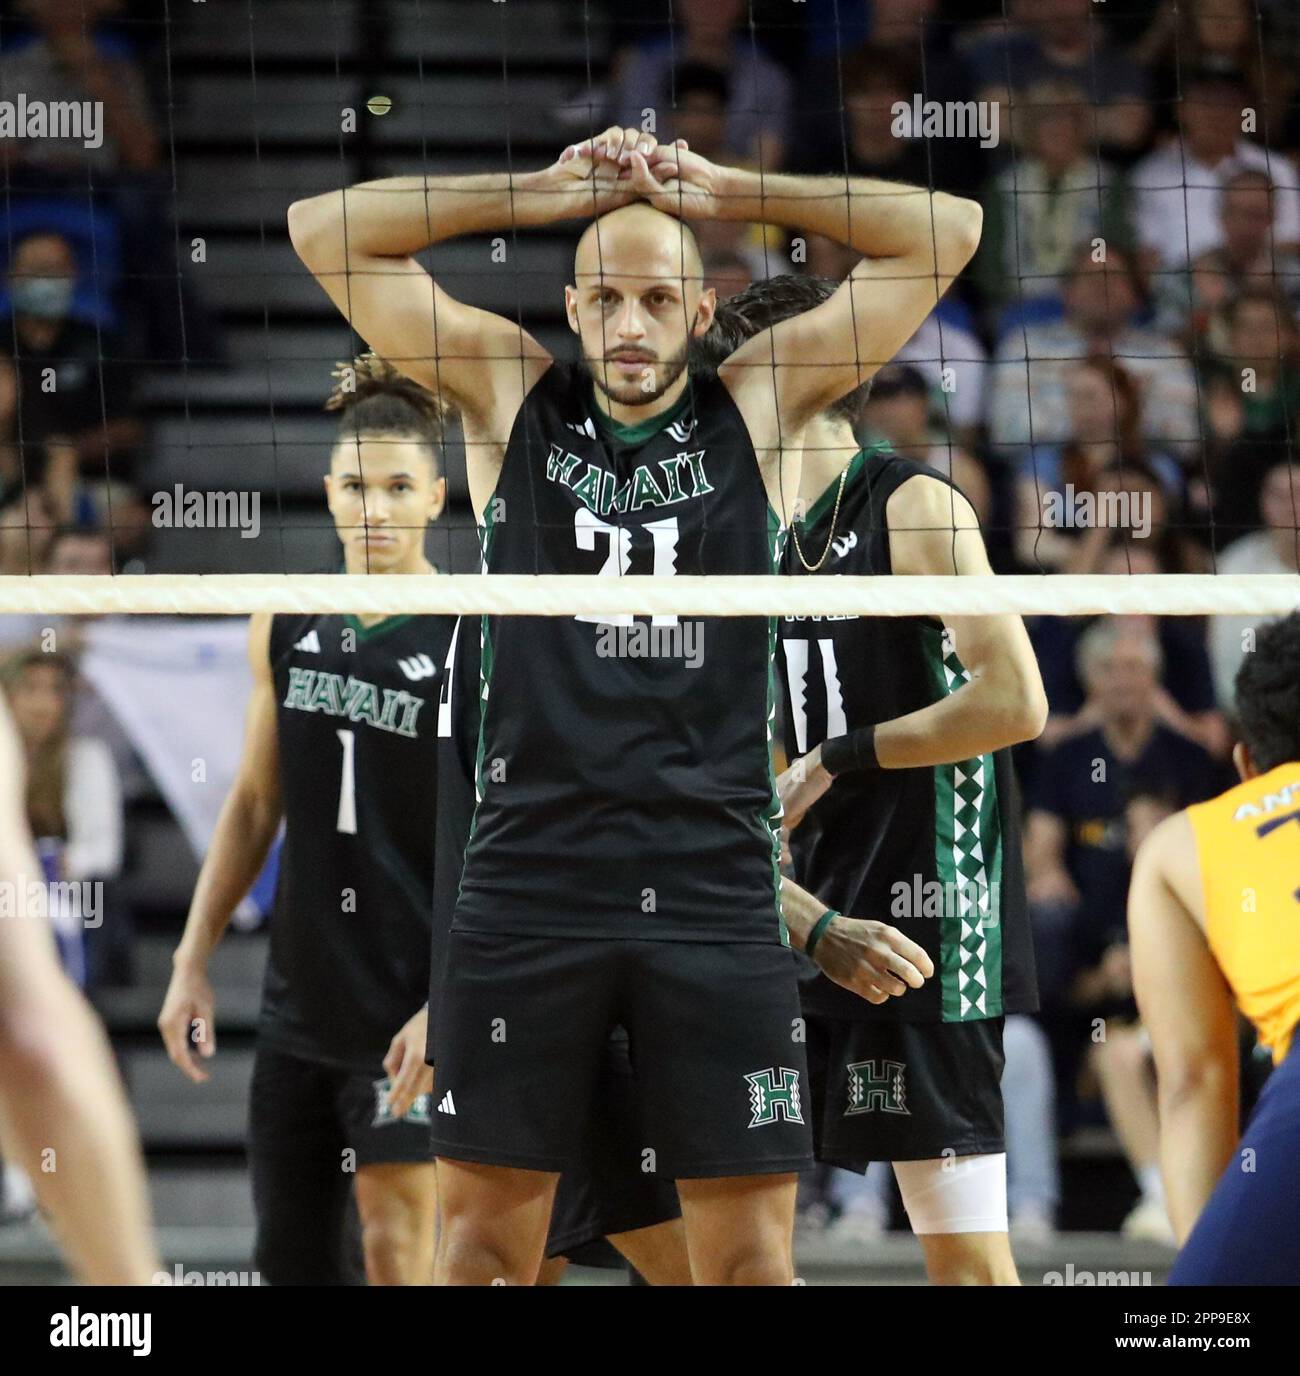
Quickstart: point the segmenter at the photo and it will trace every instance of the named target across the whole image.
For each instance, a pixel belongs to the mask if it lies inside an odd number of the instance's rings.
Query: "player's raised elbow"
[[[936,263],[942,276],[956,276],[972,259],[980,243],[983,221],[983,208],[978,201],[945,193],[937,193],[933,199]]]
[[[287,219],[290,241],[303,263],[315,273],[331,270],[333,266],[341,267],[345,242],[342,192],[332,192],[292,202],[288,210]]]
[[[980,672],[979,676],[986,684],[981,711],[990,722],[996,721],[999,740],[996,748],[1005,748],[1036,739],[1043,732],[1048,716],[1048,703],[1036,662],[1031,655],[1027,656],[1005,653],[998,656]]]
[[[1018,698],[1015,727],[1017,743],[1035,740],[1041,735],[1047,723],[1049,712],[1048,700],[1036,667],[1033,672],[1024,674]]]

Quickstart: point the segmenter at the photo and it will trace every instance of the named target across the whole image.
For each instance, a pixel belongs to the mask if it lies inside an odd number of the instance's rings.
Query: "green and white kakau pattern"
[[[945,1020],[971,1020],[995,1016],[1001,1011],[1001,991],[996,962],[1000,961],[999,914],[995,903],[1000,856],[985,855],[985,837],[996,837],[996,799],[992,756],[986,755],[948,767],[952,792],[952,822],[950,858],[940,857],[939,873],[950,870],[953,884],[953,910],[945,913],[945,941],[956,939],[957,967],[949,971],[944,992]],[[954,652],[948,652],[942,662],[946,690],[950,693],[969,681],[969,674]]]

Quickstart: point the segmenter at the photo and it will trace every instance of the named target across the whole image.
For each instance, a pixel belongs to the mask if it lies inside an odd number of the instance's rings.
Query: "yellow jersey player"
[[[1256,649],[1246,657],[1235,681],[1240,737],[1233,756],[1242,782],[1219,797],[1172,815],[1154,829],[1137,854],[1130,890],[1128,916],[1136,996],[1153,1048],[1158,1077],[1162,1167],[1170,1216],[1182,1248],[1170,1277],[1170,1284],[1294,1284],[1300,1281],[1300,1180],[1295,1171],[1295,1144],[1300,1138],[1300,1053],[1293,1050],[1295,1026],[1300,1019],[1300,612],[1261,630]],[[1237,1008],[1250,1020],[1275,1064],[1243,1135],[1238,1130]]]

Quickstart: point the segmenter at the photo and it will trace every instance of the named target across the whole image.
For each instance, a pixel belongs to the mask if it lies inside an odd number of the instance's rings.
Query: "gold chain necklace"
[[[826,545],[821,556],[815,564],[808,563],[799,541],[797,525],[792,523],[791,532],[799,559],[805,570],[809,572],[818,571],[828,556],[834,539],[836,523],[851,461],[841,473]]]

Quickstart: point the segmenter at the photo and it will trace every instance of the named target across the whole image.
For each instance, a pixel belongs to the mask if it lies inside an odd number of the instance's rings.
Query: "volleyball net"
[[[1294,76],[1298,26],[1285,5],[1214,0],[1192,7],[911,3],[790,5],[770,0],[583,5],[255,0],[235,19],[195,8],[83,7],[81,64],[119,77],[117,103],[85,103],[85,128],[59,127],[32,54],[68,46],[68,26],[15,17],[0,30],[0,101],[17,137],[4,171],[6,336],[0,342],[0,613],[236,614],[261,610],[586,615],[1116,614],[1273,616],[1297,605],[1300,487],[1294,440],[1300,396],[1300,132]],[[630,124],[732,166],[891,180],[975,198],[984,207],[984,240],[968,269],[876,378],[853,424],[863,444],[882,443],[954,480],[981,519],[996,578],[482,577],[458,431],[443,448],[449,501],[428,535],[440,579],[335,575],[341,529],[320,495],[338,428],[321,410],[334,366],[372,343],[352,334],[288,246],[284,216],[292,200],[390,175],[532,170],[608,124]],[[518,323],[560,358],[575,354],[562,303],[581,223],[529,229],[514,225],[434,247],[426,261],[451,295]],[[855,255],[827,237],[755,222],[695,222],[705,282],[720,298],[781,273],[844,280]]]

